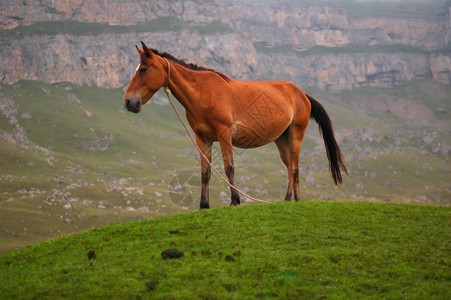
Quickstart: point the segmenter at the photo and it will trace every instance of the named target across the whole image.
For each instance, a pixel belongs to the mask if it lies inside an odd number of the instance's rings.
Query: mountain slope
[[[72,88],[68,85],[51,85],[38,82],[24,81],[13,86],[2,85],[0,92],[0,135],[2,139],[0,146],[0,222],[2,251],[63,234],[109,223],[198,209],[200,192],[199,161],[197,151],[190,143],[170,106],[152,103],[145,106],[142,112],[136,115],[126,112],[122,106],[123,91],[94,88]],[[451,168],[449,157],[451,145],[450,130],[450,87],[432,81],[421,79],[393,89],[367,88],[332,94],[313,89],[307,91],[324,104],[333,121],[351,176],[344,178],[344,184],[335,189],[329,175],[324,146],[315,123],[310,124],[300,157],[301,199],[348,200],[428,203],[450,205]],[[286,169],[280,161],[276,147],[272,144],[261,148],[249,150],[235,149],[236,178],[238,186],[250,195],[276,202],[283,198],[286,187]],[[213,207],[229,205],[228,187],[213,174],[210,194]],[[222,170],[221,152],[216,144],[213,155],[213,163]],[[152,100],[164,102],[161,95]]]

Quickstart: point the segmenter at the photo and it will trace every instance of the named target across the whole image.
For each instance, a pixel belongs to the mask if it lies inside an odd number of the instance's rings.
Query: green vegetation
[[[355,299],[363,298],[422,299],[428,298],[447,299],[451,298],[451,246],[450,207],[361,203],[301,202],[279,203],[260,205],[250,205],[234,208],[221,208],[110,226],[65,237],[11,252],[0,256],[1,299],[49,299],[78,297],[120,299],[142,298],[163,299],[173,298],[180,299],[253,299],[322,298]],[[176,249],[184,254],[181,258],[164,260],[161,252],[167,249]]]
[[[128,26],[122,25],[111,25],[100,23],[87,23],[68,20],[62,21],[50,21],[38,22],[31,25],[18,27],[10,30],[0,29],[0,37],[22,38],[26,36],[41,35],[72,34],[70,35],[97,35],[109,33],[119,34],[132,32],[135,33],[161,31],[175,31],[185,29],[195,30],[202,34],[213,34],[230,32],[231,28],[227,25],[219,21],[214,21],[208,24],[195,26],[190,25],[175,17],[159,17],[146,22]]]
[[[23,80],[17,87],[2,86],[1,92],[14,98],[17,111],[15,115],[27,138],[26,142],[2,142],[0,149],[0,162],[2,166],[0,177],[0,223],[3,233],[0,237],[2,251],[64,233],[147,216],[173,213],[183,210],[168,199],[168,185],[173,177],[172,173],[184,160],[186,165],[198,166],[194,157],[178,158],[181,150],[190,146],[189,142],[178,130],[177,123],[170,122],[172,113],[167,106],[154,105],[138,116],[126,114],[122,107],[122,90],[103,90],[96,88],[81,88],[67,91],[57,86]],[[100,140],[110,136],[105,150],[88,149],[89,144],[100,144]],[[7,121],[1,131],[15,137],[16,131]],[[70,209],[64,209],[63,205],[70,205]],[[172,147],[174,143],[182,148]],[[166,155],[172,159],[162,159]],[[47,221],[43,225],[42,217]]]
[[[429,54],[429,52],[412,46],[406,45],[384,45],[361,47],[334,47],[316,46],[303,51],[296,50],[289,46],[283,45],[277,45],[273,47],[267,47],[256,44],[253,44],[257,51],[264,53],[294,53],[297,55],[304,57],[311,55],[336,54],[363,53],[363,54],[382,53],[404,53],[419,54],[424,55]]]
[[[344,10],[347,15],[351,17],[370,16],[392,16],[406,15],[426,17],[444,16],[447,12],[447,10],[451,3],[449,0],[430,0],[426,1],[422,0],[396,1],[372,0],[374,1],[344,0],[322,0],[321,3],[336,7]],[[314,5],[318,4],[318,0],[293,0],[285,2],[294,2],[297,4],[301,3],[304,5]],[[270,2],[275,3],[278,1],[272,0],[243,0],[243,2]]]
[[[423,1],[419,0],[401,1],[372,1],[374,2],[367,1],[343,0],[337,5],[344,10],[348,16],[393,16],[406,15],[426,17],[445,16],[450,2],[447,0],[433,0]]]
[[[306,56],[314,54],[325,54],[330,53],[334,54],[347,53],[401,53],[424,54],[428,54],[428,52],[418,48],[412,46],[406,45],[378,45],[380,46],[356,47],[329,47],[319,46],[313,47],[307,50],[300,53],[302,56]]]

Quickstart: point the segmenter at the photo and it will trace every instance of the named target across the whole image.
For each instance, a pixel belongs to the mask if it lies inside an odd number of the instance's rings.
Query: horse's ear
[[[136,48],[139,55],[142,56],[144,53],[144,51],[140,49],[139,49],[137,45],[135,45]]]
[[[143,47],[143,52],[147,58],[152,58],[153,54],[154,53],[150,50],[149,49],[144,43],[144,42],[141,41],[142,49]]]

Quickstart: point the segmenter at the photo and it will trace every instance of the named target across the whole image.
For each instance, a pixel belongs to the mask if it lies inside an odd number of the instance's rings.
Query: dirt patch
[[[74,147],[78,149],[86,149],[92,151],[104,151],[108,149],[109,147],[109,142],[114,139],[114,135],[110,134],[108,134],[104,136],[104,137],[97,140],[91,141],[82,142],[75,145]]]
[[[379,113],[389,112],[401,118],[416,122],[417,124],[433,126],[441,126],[447,124],[448,122],[439,119],[429,107],[419,102],[402,97],[396,97],[385,94],[377,94],[379,95],[366,96],[364,100],[360,99],[353,99],[353,106],[363,113],[366,113],[372,111]]]
[[[447,96],[447,92],[443,87],[436,83],[432,84],[433,83],[424,82],[419,83],[419,88],[421,92],[432,98],[444,98]]]
[[[403,98],[401,98],[394,101],[391,99],[387,101],[388,109],[396,115],[405,119],[414,121],[420,124],[425,125],[440,125],[443,121],[439,120],[431,109],[421,103]]]

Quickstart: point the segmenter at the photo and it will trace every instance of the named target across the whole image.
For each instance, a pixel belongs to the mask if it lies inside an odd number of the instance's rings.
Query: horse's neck
[[[169,83],[169,87],[172,93],[179,102],[183,105],[186,110],[190,110],[199,98],[202,92],[202,76],[205,76],[204,72],[194,71],[187,68],[181,66],[174,62],[170,62],[171,73]]]

